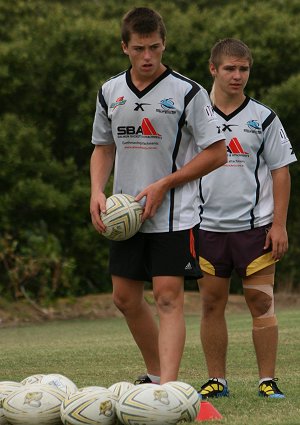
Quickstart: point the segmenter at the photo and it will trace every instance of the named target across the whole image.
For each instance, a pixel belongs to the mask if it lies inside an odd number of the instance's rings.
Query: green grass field
[[[42,324],[0,329],[0,381],[7,380],[20,381],[31,374],[40,373],[61,373],[73,380],[79,387],[90,385],[108,386],[122,380],[133,381],[137,375],[144,372],[143,362],[123,319],[117,318],[110,319],[51,322]],[[257,386],[258,382],[256,362],[251,339],[251,319],[247,313],[232,313],[227,315],[229,335],[228,368],[228,377],[231,394],[229,398],[211,401],[213,405],[223,416],[223,420],[204,422],[212,424],[249,425],[263,424],[268,425],[279,424],[300,425],[300,311],[295,309],[283,309],[277,312],[280,328],[280,340],[277,367],[277,376],[280,380],[278,385],[286,395],[286,400],[270,400],[262,399],[257,396]],[[199,388],[207,378],[203,355],[199,342],[199,318],[195,316],[186,316],[187,334],[186,346],[182,362],[179,379]]]

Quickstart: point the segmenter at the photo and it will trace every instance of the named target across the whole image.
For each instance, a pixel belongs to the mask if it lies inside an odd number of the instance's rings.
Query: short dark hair
[[[136,7],[131,10],[125,14],[122,20],[121,35],[123,42],[127,45],[130,40],[131,33],[136,33],[146,35],[158,31],[164,43],[166,36],[166,28],[161,15],[152,9],[144,7]]]
[[[251,52],[248,46],[240,40],[232,38],[226,38],[221,40],[220,40],[212,47],[211,52],[211,57],[210,55],[209,63],[213,64],[217,69],[222,62],[222,56],[230,56],[247,59],[251,68],[253,61]]]

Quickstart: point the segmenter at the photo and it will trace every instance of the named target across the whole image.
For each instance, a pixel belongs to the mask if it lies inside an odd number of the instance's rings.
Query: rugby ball
[[[31,375],[25,378],[21,381],[21,384],[26,385],[30,384],[29,385],[33,384],[40,383],[42,378],[46,375],[43,374],[33,374],[35,375]]]
[[[71,380],[65,376],[60,374],[47,374],[42,377],[40,383],[50,385],[61,390],[67,394],[75,393],[78,389],[75,383]]]
[[[22,387],[22,384],[18,382],[12,381],[0,381],[0,425],[8,425],[8,423],[4,415],[3,408],[3,404],[4,400],[10,393],[14,391],[20,387]]]
[[[160,385],[148,383],[150,384],[145,384],[137,385],[125,392],[116,403],[116,410],[117,416],[120,422],[126,425],[139,424],[148,425],[146,424],[159,425],[174,425],[180,423],[182,412],[184,408],[184,404],[173,389]]]
[[[136,201],[133,196],[125,194],[115,194],[106,199],[106,214],[101,213],[101,219],[106,228],[105,232],[101,233],[108,239],[116,241],[121,241],[129,239],[138,232],[142,224],[141,220],[143,209],[140,203]]]
[[[63,391],[67,394],[69,394],[77,391],[78,389],[75,383],[64,375],[58,374],[54,373],[56,374],[37,374],[29,376],[22,381],[21,380],[21,384],[26,385],[31,385],[37,383],[45,384],[53,386]]]
[[[162,385],[162,387],[172,391],[175,393],[177,398],[181,401],[182,405],[181,411],[181,415],[180,419],[184,422],[194,422],[200,410],[201,402],[199,395],[197,391],[194,387],[187,383],[179,381],[172,381]]]
[[[66,395],[64,392],[52,386],[43,384],[34,384],[26,386],[23,385],[8,395],[3,402],[3,413],[10,425],[57,425],[61,424],[60,417],[60,407]]]
[[[117,399],[119,399],[123,394],[125,392],[130,389],[134,387],[134,384],[129,382],[124,381],[120,381],[111,385],[108,389],[109,390],[114,394],[116,395]]]
[[[87,390],[85,391],[81,390],[66,397],[61,406],[61,420],[64,425],[77,425],[88,424],[111,425],[116,425],[116,414],[115,409],[116,397],[112,392],[105,388],[97,390]]]

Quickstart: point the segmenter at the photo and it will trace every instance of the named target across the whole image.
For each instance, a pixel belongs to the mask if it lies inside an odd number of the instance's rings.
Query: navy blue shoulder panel
[[[267,118],[266,118],[262,124],[262,130],[264,131],[273,121],[276,117],[276,113],[270,108],[264,104],[260,102],[255,99],[251,98],[253,102],[257,103],[257,104],[261,105],[268,110],[269,110],[270,113]]]

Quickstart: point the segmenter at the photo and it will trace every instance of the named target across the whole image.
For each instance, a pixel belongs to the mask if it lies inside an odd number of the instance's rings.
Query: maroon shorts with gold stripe
[[[153,276],[182,276],[187,280],[200,278],[202,275],[199,263],[199,224],[192,229],[179,231],[159,233],[143,233],[139,232],[130,239],[123,241],[110,241],[110,253],[109,270],[112,275],[120,276],[136,280],[147,281],[151,281]]]
[[[202,270],[209,274],[221,277],[230,277],[234,269],[240,277],[246,277],[276,262],[271,255],[272,248],[264,249],[265,242],[267,233],[271,227],[271,224],[249,230],[236,232],[214,232],[202,230],[199,231],[200,241],[200,265]]]

